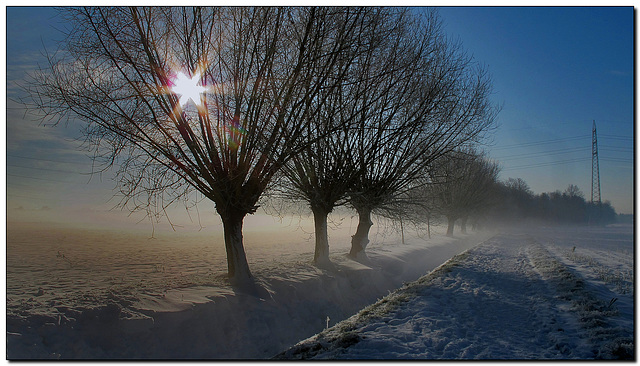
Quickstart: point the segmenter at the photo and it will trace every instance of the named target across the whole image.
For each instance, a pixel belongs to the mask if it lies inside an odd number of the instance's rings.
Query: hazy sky
[[[487,152],[502,165],[501,179],[520,177],[526,181],[535,193],[563,190],[570,184],[577,184],[589,200],[591,191],[591,132],[593,120],[597,122],[602,199],[611,201],[618,213],[633,213],[633,100],[633,7],[597,8],[487,8],[448,7],[439,9],[447,34],[461,40],[466,50],[489,68],[494,80],[494,101],[504,105],[498,119],[500,125]],[[142,214],[129,217],[127,212],[109,210],[118,201],[112,198],[115,186],[108,173],[91,176],[90,154],[79,149],[79,125],[71,123],[66,127],[42,126],[25,114],[20,104],[8,98],[6,135],[7,215],[9,220],[50,220],[100,224],[109,222],[128,226],[144,218]],[[61,35],[57,30],[66,26],[55,18],[56,12],[51,8],[24,8],[8,7],[7,12],[7,95],[14,99],[21,97],[16,84],[24,81],[26,73],[45,61],[42,55],[45,46],[51,53]],[[204,223],[217,222],[213,205],[205,202],[198,207]],[[179,224],[187,221],[182,209],[174,218]]]

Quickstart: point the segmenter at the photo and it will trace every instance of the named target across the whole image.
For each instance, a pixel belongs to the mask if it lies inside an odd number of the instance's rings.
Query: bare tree
[[[491,204],[496,191],[499,168],[497,164],[486,159],[483,155],[471,150],[465,150],[452,153],[439,159],[429,171],[429,178],[431,182],[429,186],[430,197],[435,199],[436,209],[447,218],[448,225],[447,236],[453,236],[454,226],[457,219],[462,219],[462,233],[466,232],[466,220],[470,214],[485,208]]]
[[[314,217],[315,248],[314,255],[314,264],[321,266],[329,265],[328,215],[337,207],[346,203],[346,193],[351,184],[353,177],[353,170],[349,168],[351,160],[350,155],[344,144],[348,142],[347,134],[343,131],[335,131],[330,135],[313,143],[311,148],[303,151],[291,160],[283,169],[287,177],[276,195],[281,199],[292,199],[306,202],[311,209]]]
[[[307,149],[293,158],[284,169],[287,179],[283,196],[301,200],[308,204],[314,215],[316,237],[314,263],[325,264],[329,262],[329,251],[327,227],[327,216],[334,208],[347,203],[347,194],[355,183],[354,179],[361,175],[360,166],[356,163],[360,158],[360,129],[370,117],[371,112],[379,109],[401,108],[393,104],[398,100],[397,95],[405,92],[402,88],[407,86],[412,69],[407,68],[416,56],[411,50],[415,43],[408,36],[417,22],[408,8],[357,8],[362,12],[368,28],[362,31],[357,41],[341,61],[352,65],[339,88],[334,90],[317,114],[309,117],[314,130],[323,132],[324,137],[309,144]],[[330,131],[336,123],[342,128]]]
[[[521,178],[509,178],[505,181],[500,183],[498,188],[500,191],[501,201],[497,212],[494,213],[494,216],[502,221],[512,221],[523,218],[534,208],[534,194],[526,182]]]
[[[145,210],[150,214],[161,214],[169,204],[187,198],[194,190],[214,202],[223,224],[229,276],[235,284],[250,279],[251,275],[243,246],[242,229],[244,217],[256,211],[259,198],[278,170],[312,141],[310,119],[323,105],[322,98],[339,85],[348,65],[337,61],[358,35],[362,22],[358,11],[347,8],[229,8],[90,7],[86,8],[63,8],[63,15],[72,26],[57,52],[49,57],[49,64],[35,74],[29,88],[32,106],[43,113],[43,119],[57,123],[69,117],[84,121],[86,141],[105,168],[116,166],[123,207],[132,210]],[[183,103],[175,87],[180,73],[193,83],[192,88],[207,88],[192,102]]]
[[[491,81],[485,69],[479,66],[463,52],[461,45],[446,38],[441,29],[441,23],[436,12],[430,10],[408,31],[400,44],[402,50],[395,62],[399,70],[389,82],[394,86],[387,98],[366,109],[354,130],[354,138],[356,142],[356,171],[360,172],[349,193],[349,201],[359,214],[359,223],[352,239],[351,258],[366,257],[365,248],[369,242],[368,235],[372,225],[371,216],[374,211],[383,214],[396,206],[396,202],[415,186],[416,180],[434,160],[459,147],[478,141],[492,126],[498,109],[490,103]],[[390,67],[382,62],[381,67]]]

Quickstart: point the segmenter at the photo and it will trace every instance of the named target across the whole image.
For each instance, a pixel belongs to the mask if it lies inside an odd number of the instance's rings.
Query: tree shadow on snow
[[[234,281],[230,280],[230,283],[232,290],[236,296],[241,295],[246,295],[264,300],[272,300],[273,298],[271,294],[264,285],[258,282],[255,278],[251,277],[252,278],[244,279],[241,281]]]
[[[373,263],[366,253],[362,252],[361,252],[356,255],[347,254],[346,257],[353,261],[354,261],[367,267],[373,268],[377,266]]]

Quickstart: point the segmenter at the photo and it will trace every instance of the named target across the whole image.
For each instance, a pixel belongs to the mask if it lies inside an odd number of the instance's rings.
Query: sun
[[[205,92],[207,88],[203,86],[198,84],[201,75],[195,74],[193,78],[189,78],[186,74],[179,72],[176,77],[176,78],[173,82],[174,86],[170,89],[175,93],[180,95],[180,104],[184,106],[189,102],[189,100],[193,101],[196,105],[201,103],[200,94]]]

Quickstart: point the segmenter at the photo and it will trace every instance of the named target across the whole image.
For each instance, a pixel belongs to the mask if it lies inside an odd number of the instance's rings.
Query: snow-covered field
[[[631,227],[611,227],[607,228],[546,228],[502,233],[455,257],[428,275],[402,288],[352,317],[280,354],[278,358],[319,359],[510,359],[634,359],[633,268],[633,240]]]
[[[332,259],[336,266],[335,270],[321,270],[309,264],[314,255],[309,223],[284,225],[266,221],[263,228],[248,225],[244,235],[249,263],[259,285],[264,289],[259,296],[234,290],[226,281],[226,262],[221,233],[206,232],[192,235],[168,232],[157,234],[155,239],[149,239],[149,232],[123,233],[107,230],[85,230],[11,223],[7,228],[7,354],[9,359],[36,358],[142,358],[165,359],[188,358],[225,359],[268,358],[325,328],[328,316],[331,325],[348,317],[407,282],[414,280],[490,235],[486,233],[451,239],[436,234],[431,240],[407,235],[407,244],[401,244],[399,237],[382,228],[373,228],[368,249],[372,265],[366,266],[345,258],[350,248],[349,240],[357,222],[344,223],[330,232]]]
[[[633,333],[633,240],[632,227],[592,228],[552,228],[498,234],[485,232],[448,238],[436,233],[432,239],[408,235],[406,245],[395,235],[384,235],[374,229],[368,251],[371,262],[366,265],[346,259],[352,225],[330,232],[331,257],[336,269],[319,269],[309,264],[314,250],[308,234],[295,230],[245,232],[247,256],[261,291],[247,293],[231,288],[225,278],[224,244],[208,232],[200,235],[164,234],[150,240],[148,234],[122,233],[103,230],[84,230],[12,224],[7,226],[7,355],[9,359],[39,358],[130,359],[269,359],[306,338],[310,339],[286,352],[288,357],[347,358],[588,358],[602,357],[626,350]],[[406,283],[417,279],[454,257],[438,270],[371,306],[366,307]]]

